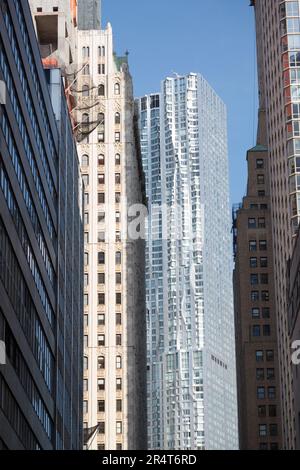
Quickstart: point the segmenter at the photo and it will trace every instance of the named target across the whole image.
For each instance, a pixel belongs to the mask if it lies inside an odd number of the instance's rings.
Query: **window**
[[[115,132],[115,142],[118,143],[121,141],[121,137],[120,132]]]
[[[116,367],[117,369],[121,369],[122,367],[122,360],[121,356],[117,356],[116,359]]]
[[[116,192],[115,195],[115,203],[117,204],[121,202],[121,194],[120,192]]]
[[[266,353],[266,360],[269,362],[273,362],[274,360],[274,351],[272,350],[267,350]]]
[[[261,350],[257,350],[256,353],[256,362],[263,362],[264,360],[264,352]]]
[[[90,213],[86,212],[84,214],[84,224],[87,225],[89,224],[89,214]]]
[[[268,398],[271,399],[275,399],[276,397],[276,388],[274,387],[268,387]]]
[[[86,335],[84,335],[84,348],[88,348],[88,336]]]
[[[98,422],[98,434],[105,434],[105,422]]]
[[[251,285],[257,285],[258,283],[258,274],[251,274],[250,277],[250,281]]]
[[[98,87],[98,96],[105,96],[105,88],[104,84],[100,84]]]
[[[121,184],[121,177],[120,173],[116,173],[115,176],[115,184],[117,185]]]
[[[270,318],[270,311],[269,307],[263,307],[262,310],[262,316],[265,320],[266,319]]]
[[[101,192],[99,193],[98,194],[98,204],[104,204],[105,202],[105,193]]]
[[[121,443],[117,443],[116,445],[116,449],[117,451],[121,451],[122,449],[123,448]]]
[[[98,157],[98,166],[103,166],[105,163],[105,158],[103,154],[100,154]]]
[[[116,95],[120,95],[120,85],[119,83],[115,83],[114,90],[114,94]]]
[[[275,369],[273,368],[268,368],[267,371],[267,379],[270,380],[274,380],[275,378]]]
[[[260,318],[260,309],[258,308],[252,308],[252,318],[255,319]]]
[[[105,54],[105,46],[98,46],[98,56],[101,57],[103,56],[104,58]]]
[[[277,409],[276,405],[269,405],[269,417],[276,417],[277,415]]]
[[[105,253],[103,252],[98,252],[98,264],[105,264]]]
[[[116,113],[115,114],[115,124],[118,125],[120,124],[121,120],[120,113],[118,112]]]
[[[105,213],[104,211],[100,211],[99,213],[98,211],[98,223],[101,223],[105,221]]]
[[[83,85],[82,92],[82,96],[85,97],[89,97],[90,91],[89,85]]]
[[[258,368],[260,369],[256,369],[256,379],[259,380],[264,380],[264,369],[262,368]]]
[[[83,414],[89,413],[88,412],[88,402],[89,401],[85,400],[83,402]]]
[[[259,292],[257,291],[252,291],[251,294],[251,301],[258,301],[259,299]]]
[[[254,210],[252,209],[257,210],[258,208],[258,204],[255,204],[251,203],[250,205],[250,209],[251,209]]]
[[[263,210],[267,210],[268,209],[268,205],[266,204],[260,204],[260,209]]]
[[[261,334],[260,325],[255,325],[253,326],[252,327],[252,336],[255,337],[259,337]]]
[[[257,183],[260,185],[265,183],[265,179],[264,175],[257,175]]]
[[[89,299],[88,294],[84,294],[84,306],[88,306],[89,302]]]
[[[268,258],[266,257],[261,257],[260,260],[260,267],[263,268],[267,268],[268,266]]]
[[[117,251],[119,252],[116,252],[115,259],[116,264],[119,265],[120,265],[122,260],[122,256],[121,252]]]
[[[98,413],[106,412],[105,411],[105,401],[103,400],[98,400]]]
[[[89,166],[89,156],[85,154],[83,155],[82,156],[82,166],[87,167],[85,166]]]
[[[259,190],[258,192],[258,196],[261,197],[265,197],[265,190]]]
[[[101,173],[99,173],[98,176],[98,184],[101,185],[105,184],[105,175]]]
[[[257,387],[257,398],[260,399],[265,399],[265,387]]]
[[[98,305],[105,305],[105,294],[103,293],[98,293]]]
[[[267,426],[266,424],[263,424],[259,425],[259,435],[260,437],[264,437],[267,436]]]
[[[105,444],[97,444],[97,450],[100,451],[104,451],[105,449]]]
[[[105,314],[101,314],[103,313],[97,315],[97,322],[98,326],[104,326],[105,324]]]
[[[260,275],[260,280],[261,284],[267,285],[268,283],[268,274],[266,273],[264,273]]]
[[[117,312],[116,315],[116,325],[121,325],[122,323],[122,318],[121,313]]]
[[[88,327],[88,316],[86,313],[84,316],[84,327]]]
[[[120,231],[116,231],[116,240],[117,244],[119,242],[121,242],[121,232]]]
[[[117,334],[116,337],[116,346],[121,346],[122,344],[122,336],[121,334]]]
[[[265,240],[260,240],[259,243],[259,247],[260,251],[266,251],[267,249],[267,241]]]
[[[105,73],[105,64],[98,64],[98,74],[104,75]]]
[[[252,229],[255,228],[256,228],[256,219],[254,218],[248,218],[248,228]]]
[[[116,433],[118,434],[122,434],[122,423],[121,421],[117,421],[116,424]]]
[[[266,222],[265,218],[261,217],[262,218],[258,218],[258,228],[266,228]]]
[[[118,399],[116,401],[116,411],[118,412],[122,412],[122,400]]]
[[[262,299],[262,301],[269,301],[269,291],[262,291],[261,295]]]
[[[97,339],[98,347],[105,346],[105,335],[101,334],[99,335],[98,335]]]
[[[87,266],[88,266],[89,262],[89,255],[88,253],[84,253],[84,265]]]
[[[104,391],[105,389],[105,379],[103,378],[98,378],[97,381],[97,385],[98,391]]]
[[[98,243],[102,243],[105,242],[105,235],[106,235],[104,231],[99,231],[97,237],[97,239]]]
[[[121,391],[122,389],[122,380],[121,378],[117,378],[116,381],[116,389],[117,391]]]
[[[89,175],[85,174],[82,175],[82,180],[85,187],[87,187],[89,184]]]
[[[98,273],[98,284],[103,285],[105,284],[105,273]]]
[[[89,75],[90,73],[90,69],[89,64],[88,64],[84,66],[83,71],[83,75]]]
[[[259,169],[263,169],[264,167],[264,160],[262,159],[257,159],[256,162],[256,168]]]
[[[84,379],[83,382],[83,391],[86,392],[88,391],[88,379]]]
[[[105,357],[103,356],[99,356],[98,359],[97,364],[97,368],[100,369],[105,369]]]
[[[120,154],[116,154],[115,157],[115,164],[116,166],[120,165],[121,161],[121,158]]]
[[[86,272],[84,275],[84,287],[86,288],[88,286],[89,282],[89,276]]]
[[[116,223],[120,223],[121,219],[121,215],[119,211],[116,211]]]
[[[278,428],[277,424],[270,424],[269,428],[270,434],[270,436],[277,436],[278,434]]]
[[[266,406],[262,405],[260,406],[258,406],[258,416],[261,417],[266,417]]]
[[[87,370],[88,368],[88,357],[84,356],[84,370]]]
[[[118,285],[122,283],[122,274],[119,272],[117,272],[116,275],[116,284],[118,284]]]
[[[88,47],[83,47],[82,50],[82,54],[83,58],[89,57],[90,55],[90,48]]]
[[[89,193],[84,193],[84,205],[87,206],[89,205]]]
[[[257,242],[255,240],[251,240],[249,243],[249,251],[257,251]]]
[[[257,268],[258,264],[257,262],[257,258],[255,257],[251,257],[250,260],[250,267],[253,268]]]
[[[117,305],[121,305],[122,304],[122,300],[121,293],[116,293],[116,303]]]
[[[105,135],[104,131],[99,131],[98,134],[98,143],[104,143],[105,141]]]

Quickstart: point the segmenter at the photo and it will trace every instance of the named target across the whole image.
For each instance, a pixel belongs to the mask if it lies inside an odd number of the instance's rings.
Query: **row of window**
[[[97,368],[98,370],[105,369],[105,357],[103,356],[98,356],[97,361]],[[116,369],[122,369],[122,357],[120,356],[116,356]],[[84,363],[83,361],[84,370],[88,370],[89,366],[89,360],[87,356],[84,356]]]
[[[268,350],[264,351],[262,350],[257,350],[255,353],[256,362],[264,362],[265,360],[268,362],[274,362],[274,350]]]
[[[105,212],[101,211],[98,213],[97,219],[98,223],[104,223],[105,219]],[[115,214],[115,218],[116,224],[119,224],[121,221],[121,215],[120,211],[116,211]],[[90,217],[89,216],[89,212],[85,212],[84,215],[84,225],[89,225],[89,221]],[[104,238],[98,238],[99,242],[105,241],[105,235],[104,233]],[[117,235],[121,233],[118,230],[116,233],[116,237],[117,239]],[[103,235],[104,232],[100,232],[98,233]],[[121,237],[120,236],[120,240],[117,241],[121,241]]]
[[[251,314],[253,319],[257,319],[261,318],[266,319],[270,318],[270,311],[269,307],[265,307],[261,308],[252,308]]]
[[[265,301],[263,302],[267,302],[270,300],[269,291],[261,291],[261,292],[254,290],[256,291],[251,291],[251,301],[253,302],[257,302],[260,300]]]
[[[264,399],[268,398],[269,399],[275,399],[276,397],[276,388],[277,387],[273,386],[268,387],[260,386],[258,387],[257,388],[257,399],[261,400]]]
[[[97,235],[97,243],[105,243],[106,241],[106,233],[103,231],[99,231]],[[120,243],[122,240],[121,233],[120,231],[116,231],[115,234],[115,241],[116,243]],[[87,245],[89,242],[89,232],[85,232],[84,235],[84,243]],[[119,217],[118,220],[119,221],[120,221]]]
[[[253,285],[263,284],[264,285],[268,284],[269,282],[268,274],[267,273],[263,273],[261,274],[251,274],[250,277],[250,284]]]
[[[257,219],[255,218],[248,218],[248,228],[250,229],[254,229],[258,228],[259,229],[266,228],[266,221],[264,217],[261,217]]]
[[[97,318],[97,325],[100,326],[104,326],[105,324],[105,320],[106,318],[104,313],[98,313]],[[122,325],[122,315],[120,312],[116,312],[115,316],[116,320],[116,325],[118,326]],[[85,314],[84,317],[84,327],[87,328],[89,324],[89,318],[88,314]]]
[[[118,250],[115,254],[115,261],[116,265],[120,265],[122,261],[122,253],[119,251]],[[98,252],[98,264],[105,264],[105,252],[101,252]],[[84,255],[84,264],[87,265],[89,264],[89,255],[90,254],[86,253]]]
[[[90,47],[88,46],[83,46],[82,49],[82,56],[83,58],[90,57]],[[105,57],[105,46],[98,46],[97,52],[99,57]]]
[[[98,293],[98,297],[97,301],[99,306],[101,305],[105,305],[106,303],[106,297],[104,293]],[[116,293],[115,296],[115,301],[116,305],[122,305],[122,294],[120,293]],[[84,305],[85,307],[89,305],[89,294],[84,294]]]
[[[105,285],[106,281],[106,278],[105,273],[101,272],[102,273],[97,273],[97,283],[100,285]],[[121,285],[122,283],[122,273],[120,272],[116,272],[115,275],[115,281],[117,285]],[[84,275],[84,287],[87,287],[89,284],[89,275],[90,274],[86,273]]]
[[[88,167],[89,165],[89,157],[87,154],[83,154],[85,155],[82,155],[81,160],[82,167]],[[100,154],[97,160],[98,166],[104,166],[105,164],[105,156],[102,154]],[[120,154],[117,153],[115,156],[115,165],[118,166],[121,164],[121,158]]]
[[[259,265],[262,268],[267,268],[268,266],[268,258],[266,257],[260,257],[260,261],[257,257],[251,257],[249,260],[250,268],[258,268]],[[259,261],[259,263],[257,262]]]
[[[105,434],[105,422],[101,421],[102,422],[98,422],[98,434]],[[121,421],[117,421],[116,424],[116,434],[122,434],[123,430],[123,425]]]
[[[106,346],[105,335],[103,334],[98,334],[97,337],[97,346],[100,347],[104,347]],[[120,334],[116,334],[115,342],[116,346],[122,346],[122,335]],[[88,335],[84,335],[84,348],[88,348],[89,340]]]
[[[252,328],[252,336],[255,337],[266,336],[270,336],[271,334],[271,326],[268,324],[264,325],[253,325]]]
[[[98,193],[98,204],[104,204],[105,202],[105,193]],[[89,205],[90,199],[90,195],[87,191],[85,194],[84,192],[84,205],[85,207]],[[115,195],[115,202],[116,204],[120,204],[121,200],[121,194],[120,192],[116,192]],[[99,221],[103,222],[105,219],[105,213],[101,212],[103,213],[98,213],[98,223]],[[83,181],[88,182],[87,178]],[[100,217],[102,219],[100,220],[99,219]]]
[[[105,411],[105,400],[98,400],[97,403],[97,412],[100,413],[104,413]],[[116,412],[122,412],[122,401],[121,399],[117,399],[116,402]],[[83,413],[86,414],[88,413],[88,401],[86,400],[84,400],[83,405]]]
[[[269,436],[274,437],[278,435],[278,425],[276,424],[270,424],[269,426],[266,424],[260,424],[259,427],[259,437],[265,437],[269,435]],[[269,431],[268,429],[269,427]]]
[[[258,250],[258,247],[260,251],[266,251],[267,249],[267,241],[265,240],[259,240],[257,244],[257,240],[250,240],[249,243],[249,251],[253,252]]]
[[[97,178],[98,185],[104,185],[105,183],[105,174],[103,173],[98,173]],[[89,175],[87,174],[83,174],[82,176],[82,180],[85,188],[87,188],[88,187],[90,182]],[[120,185],[121,183],[121,174],[119,173],[115,173],[115,183],[116,185]]]
[[[256,379],[259,380],[266,380],[264,379],[270,380],[274,380],[275,378],[275,369],[273,368],[267,368],[266,370],[263,368],[257,368],[256,371]]]

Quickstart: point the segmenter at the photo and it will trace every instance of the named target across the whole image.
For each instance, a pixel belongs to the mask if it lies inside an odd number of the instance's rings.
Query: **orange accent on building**
[[[70,4],[71,12],[72,19],[74,26],[77,26],[77,0],[70,0]]]
[[[57,59],[51,57],[47,57],[42,59],[43,66],[45,69],[54,68],[59,68],[58,62]]]

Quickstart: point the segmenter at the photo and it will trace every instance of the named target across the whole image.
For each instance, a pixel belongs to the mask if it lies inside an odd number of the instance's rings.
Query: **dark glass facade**
[[[0,449],[80,449],[82,445],[82,323],[83,235],[81,207],[82,203],[78,157],[59,69],[43,70],[28,2],[23,0],[2,0],[0,4],[0,79],[6,86],[5,100],[0,106],[0,339],[6,346],[6,363],[0,366]]]

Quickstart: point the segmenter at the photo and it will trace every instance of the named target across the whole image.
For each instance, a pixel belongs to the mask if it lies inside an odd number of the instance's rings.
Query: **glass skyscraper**
[[[138,110],[144,173],[146,177],[146,189],[149,206],[147,252],[148,366],[148,425],[149,447],[153,449],[234,449],[238,448],[236,381],[232,287],[231,225],[229,197],[226,109],[224,104],[200,74],[190,74],[163,80],[160,94],[149,95],[136,100]]]

